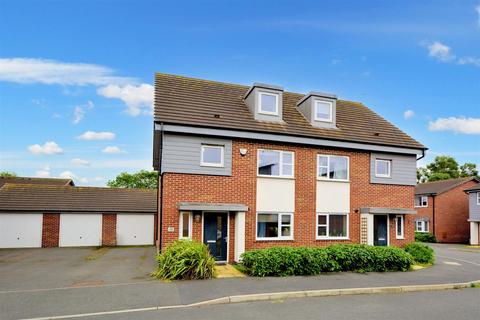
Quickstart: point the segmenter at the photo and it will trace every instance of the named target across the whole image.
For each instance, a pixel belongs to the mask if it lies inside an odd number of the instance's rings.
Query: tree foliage
[[[0,171],[0,177],[17,177],[17,174],[13,172],[7,171]]]
[[[109,180],[107,183],[108,186],[114,188],[129,188],[152,189],[156,189],[157,185],[158,173],[154,171],[141,170],[141,171],[134,173],[121,172],[114,180]]]
[[[420,183],[436,181],[456,178],[463,177],[471,177],[478,176],[478,171],[475,163],[464,163],[463,165],[459,166],[458,162],[451,156],[437,156],[431,164],[427,164],[426,168],[421,167],[417,169],[417,182]]]

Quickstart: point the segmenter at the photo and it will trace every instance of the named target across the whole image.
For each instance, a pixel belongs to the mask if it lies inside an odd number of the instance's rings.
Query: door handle
[[[216,243],[216,241],[214,240],[207,240],[207,243]]]

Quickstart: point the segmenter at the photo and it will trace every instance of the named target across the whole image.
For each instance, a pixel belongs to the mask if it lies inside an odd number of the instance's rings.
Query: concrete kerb
[[[43,317],[24,319],[25,320],[36,320],[59,319],[63,319],[115,314],[148,311],[153,311],[196,307],[225,304],[264,301],[271,301],[294,298],[319,297],[351,295],[374,294],[402,293],[426,291],[435,291],[457,289],[462,289],[480,285],[480,280],[463,283],[440,284],[426,285],[393,286],[387,287],[354,288],[338,289],[329,289],[283,292],[240,295],[230,296],[183,305],[161,306],[100,312],[91,313],[75,314],[61,316]]]

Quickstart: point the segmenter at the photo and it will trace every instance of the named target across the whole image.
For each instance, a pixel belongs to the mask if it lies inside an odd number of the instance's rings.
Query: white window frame
[[[477,197],[477,205],[480,205],[480,192],[478,192],[476,193]]]
[[[386,159],[375,159],[375,177],[386,178],[391,178],[392,174],[392,160]],[[379,174],[378,171],[378,163],[381,162],[386,162],[388,165],[388,174]]]
[[[278,116],[279,114],[279,96],[278,94],[260,91],[258,93],[258,113],[262,114]],[[275,112],[268,111],[262,110],[262,95],[271,96],[275,97]]]
[[[274,241],[283,240],[281,241],[290,240],[294,240],[294,214],[292,213],[280,212],[257,212],[256,214],[255,229],[255,234],[256,240],[261,241]],[[277,214],[277,226],[279,227],[278,232],[278,236],[276,237],[258,237],[258,218],[259,214]],[[281,217],[284,215],[289,215],[290,217],[290,236],[282,236],[281,233],[281,227],[287,225],[283,224],[282,225]]]
[[[405,225],[404,220],[404,216],[402,215],[396,215],[395,220],[396,240],[397,239],[404,239],[404,229]],[[399,235],[398,224],[398,219],[402,220],[401,221],[401,232]]]
[[[415,230],[416,232],[427,233],[429,232],[429,225],[428,221],[422,220],[416,220],[415,223]],[[421,228],[423,230],[419,230],[418,226],[420,222]]]
[[[428,207],[428,196],[416,196],[416,198],[420,198],[420,202],[419,205],[414,204],[415,207],[420,208],[424,208]],[[422,204],[424,203],[423,199],[425,199],[425,205]]]
[[[259,177],[280,178],[294,178],[295,172],[295,153],[291,151],[276,150],[270,149],[258,149],[257,152],[257,176]],[[279,174],[278,176],[274,175],[267,175],[261,174],[259,173],[260,155],[261,151],[265,151],[278,152],[280,153],[279,162]],[[288,153],[292,155],[292,174],[290,175],[285,175],[283,172],[283,154],[285,154]]]
[[[193,221],[193,215],[191,211],[180,211],[179,218],[179,239],[192,239],[192,233],[193,225],[192,227]],[[183,214],[188,214],[189,216],[189,221],[188,236],[186,237],[183,236]]]
[[[332,123],[333,121],[333,102],[329,101],[321,100],[315,100],[314,103],[314,120],[316,121]],[[330,111],[330,115],[329,119],[318,118],[317,115],[317,107],[318,103],[324,103],[329,105]]]
[[[316,240],[349,240],[349,214],[347,213],[330,213],[318,212],[316,213],[316,217],[315,230]],[[329,236],[329,223],[330,215],[345,215],[346,217],[346,236],[343,237],[339,237]],[[324,236],[319,236],[318,233],[318,227],[321,226],[326,226],[326,235]],[[324,215],[327,217],[326,221],[326,225],[322,224],[320,225],[318,222],[318,216],[320,215]]]
[[[201,147],[201,166],[212,167],[224,167],[224,166],[225,146],[219,145],[206,144],[202,144]],[[205,162],[204,159],[204,150],[208,148],[213,149],[220,149],[221,151],[221,163],[213,163]]]
[[[317,154],[317,180],[328,181],[330,181],[349,182],[349,168],[350,170],[349,158],[348,156],[330,155],[321,154]],[[346,158],[347,160],[347,178],[345,179],[333,179],[329,178],[330,166],[330,158],[332,157],[339,157]],[[320,157],[326,157],[328,158],[327,165],[327,177],[320,177],[319,162],[320,164]],[[324,167],[326,166],[321,166]]]

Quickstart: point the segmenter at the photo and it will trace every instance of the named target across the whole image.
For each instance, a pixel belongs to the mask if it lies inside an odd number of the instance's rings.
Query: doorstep
[[[217,278],[228,278],[245,277],[246,275],[241,272],[234,267],[230,264],[226,264],[222,265],[216,265],[215,268]]]

